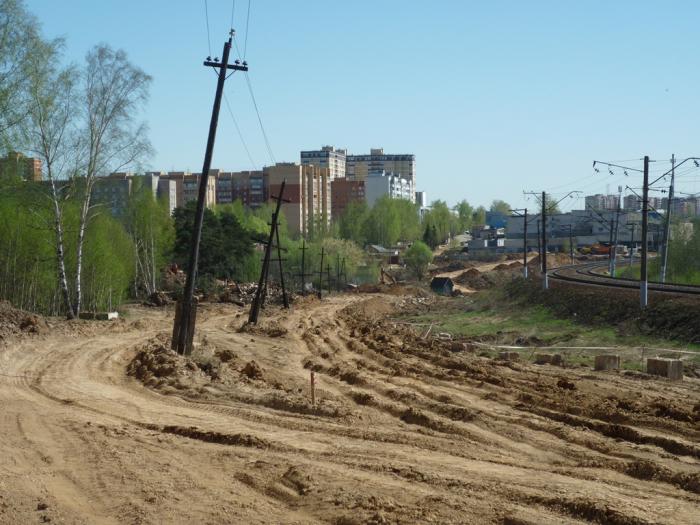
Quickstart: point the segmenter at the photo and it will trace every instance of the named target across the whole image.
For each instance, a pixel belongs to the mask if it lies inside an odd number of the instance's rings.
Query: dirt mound
[[[188,358],[179,355],[169,348],[166,343],[166,336],[162,335],[150,341],[141,347],[127,368],[127,374],[141,381],[147,386],[160,389],[167,387],[171,387],[181,390],[188,388],[195,384],[203,384],[207,381],[206,376],[200,369],[195,362]]]
[[[271,337],[282,337],[288,334],[288,330],[275,320],[264,320],[259,322],[256,324],[246,322],[236,330],[240,333],[246,333]]]
[[[490,288],[496,284],[498,279],[494,275],[496,274],[489,272],[481,272],[473,267],[455,278],[454,281],[458,284],[463,285],[475,290],[480,290]],[[503,266],[507,268],[507,265],[502,264],[498,267]]]
[[[263,379],[263,372],[261,368],[256,361],[252,360],[245,365],[242,372],[245,376],[251,379]]]
[[[143,304],[145,306],[155,307],[159,307],[166,306],[172,303],[172,299],[170,297],[166,292],[160,291],[156,291],[151,293],[147,299]]]
[[[0,341],[15,335],[24,334],[41,334],[48,332],[48,325],[43,317],[26,311],[15,308],[7,301],[0,301]]]

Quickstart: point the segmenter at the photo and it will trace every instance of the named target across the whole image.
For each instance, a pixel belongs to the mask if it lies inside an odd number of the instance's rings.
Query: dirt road
[[[700,522],[700,385],[696,379],[677,384],[613,374],[498,362],[476,356],[455,343],[423,342],[404,328],[376,320],[398,307],[401,297],[338,297],[273,315],[290,333],[279,338],[236,331],[242,322],[237,307],[209,307],[199,323],[201,346],[233,354],[214,376],[196,369],[170,383],[151,381],[149,386],[125,373],[139,351],[171,327],[169,312],[137,309],[131,324],[84,335],[58,334],[25,338],[0,349],[0,523],[336,523],[442,523],[559,524],[598,522],[611,524],[692,523]],[[308,404],[310,370],[316,370],[318,407]],[[252,379],[241,371],[254,359],[262,372]]]

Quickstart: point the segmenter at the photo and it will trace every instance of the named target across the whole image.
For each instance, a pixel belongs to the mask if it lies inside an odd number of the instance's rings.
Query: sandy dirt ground
[[[163,348],[173,313],[166,309],[133,309],[127,322],[95,324],[83,330],[50,330],[46,333],[7,339],[0,349],[0,523],[133,524],[190,523],[286,523],[381,524],[385,523],[608,524],[700,524],[700,382],[691,378],[677,384],[633,374],[521,364],[479,357],[467,342],[426,340],[406,327],[382,319],[405,306],[402,296],[345,295],[295,306],[291,313],[268,309],[261,329],[240,331],[244,312],[236,306],[204,306],[199,314],[197,362],[174,356]],[[316,406],[310,405],[310,371],[316,378]]]

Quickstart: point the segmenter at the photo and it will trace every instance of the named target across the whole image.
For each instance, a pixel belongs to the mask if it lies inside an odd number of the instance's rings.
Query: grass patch
[[[440,298],[429,310],[405,315],[404,319],[410,322],[434,325],[433,332],[444,332],[494,345],[509,345],[531,347],[520,351],[523,361],[531,357],[537,347],[552,346],[591,347],[616,347],[614,353],[620,353],[624,369],[644,370],[644,358],[652,356],[682,357],[700,367],[700,345],[648,335],[640,332],[633,321],[620,323],[615,325],[602,323],[592,324],[579,322],[576,318],[563,318],[547,306],[529,303],[515,302],[501,289],[490,289],[469,296],[456,298]],[[612,352],[608,350],[554,349],[548,351],[564,354],[566,362],[571,365],[592,366],[595,355]],[[485,347],[480,353],[494,357],[499,349]],[[698,355],[689,357],[677,351],[698,351]]]

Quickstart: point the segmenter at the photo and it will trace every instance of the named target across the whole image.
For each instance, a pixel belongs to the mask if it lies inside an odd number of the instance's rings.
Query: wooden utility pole
[[[271,251],[274,244],[275,236],[277,231],[278,219],[283,198],[284,191],[286,183],[286,178],[282,182],[270,226],[270,231],[267,242],[260,276],[255,296],[249,314],[249,323],[257,324],[260,309],[263,304],[271,259]],[[283,269],[280,262],[280,270]],[[279,250],[279,242],[278,244],[278,252]]]
[[[282,288],[283,298],[283,304],[284,308],[289,309],[290,306],[288,296],[285,285],[284,276],[283,261],[281,253],[282,249],[280,244],[279,229],[276,223],[274,227],[275,231],[277,248],[279,270],[280,274],[280,283]]]
[[[218,78],[208,137],[202,171],[200,179],[193,234],[188,264],[188,271],[182,299],[177,304],[171,347],[180,354],[191,354],[196,318],[196,305],[193,300],[205,206],[208,187],[208,180],[216,135],[220,108],[224,85],[228,70],[248,71],[247,64],[228,64],[234,31],[231,30],[229,38],[223,46],[222,62],[212,61],[209,56],[203,65],[218,69]]]

